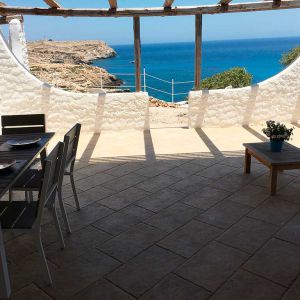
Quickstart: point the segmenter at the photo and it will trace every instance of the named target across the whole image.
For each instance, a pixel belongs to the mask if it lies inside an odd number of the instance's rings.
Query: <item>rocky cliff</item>
[[[104,69],[90,65],[95,59],[103,59],[116,56],[115,50],[108,46],[105,42],[99,41],[36,41],[34,42],[28,42],[28,49],[30,68],[31,72],[37,77],[43,81],[58,87],[69,90],[79,92],[87,92],[92,88],[97,88],[101,86],[101,75],[103,85],[119,85],[123,82],[117,79],[114,75],[110,74]]]

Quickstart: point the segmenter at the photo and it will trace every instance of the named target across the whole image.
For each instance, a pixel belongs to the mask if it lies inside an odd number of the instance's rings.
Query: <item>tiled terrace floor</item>
[[[283,299],[300,300],[300,171],[288,171],[280,174],[278,196],[270,197],[266,188],[268,176],[265,168],[254,161],[251,175],[243,175],[243,142],[258,141],[262,139],[259,128],[212,129],[200,130],[174,128],[170,129],[156,129],[149,132],[134,132],[104,133],[92,136],[82,135],[76,172],[76,182],[82,207],[82,211],[75,211],[69,183],[65,182],[64,194],[73,234],[65,236],[66,250],[60,249],[53,226],[46,218],[43,228],[44,243],[54,282],[53,288],[46,286],[38,255],[29,236],[6,236],[6,249],[13,288],[13,299],[135,299],[223,299],[238,300]],[[297,129],[294,144],[300,146],[300,134]]]

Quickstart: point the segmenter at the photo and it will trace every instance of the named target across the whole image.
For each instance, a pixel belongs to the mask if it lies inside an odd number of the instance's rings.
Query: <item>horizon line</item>
[[[298,36],[288,36],[268,37],[261,37],[253,38],[255,37],[249,38],[243,38],[223,39],[217,39],[213,40],[207,39],[209,40],[203,40],[203,42],[215,42],[230,41],[234,41],[253,40],[258,40],[277,39],[297,38],[299,38],[300,40],[300,35]],[[191,41],[180,41],[160,42],[144,42],[146,43],[141,42],[142,45],[146,45],[165,44],[170,44],[189,43],[194,43],[194,40],[189,40]],[[106,43],[113,47],[114,46],[131,46],[135,45],[133,43],[115,44]]]

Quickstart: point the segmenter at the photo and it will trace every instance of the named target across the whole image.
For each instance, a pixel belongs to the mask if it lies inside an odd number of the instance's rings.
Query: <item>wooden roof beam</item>
[[[116,10],[117,8],[117,0],[108,0],[110,7],[111,10]]]
[[[7,24],[12,20],[14,19],[18,19],[22,24],[24,21],[24,20],[23,16],[19,15],[11,15],[9,16],[1,17],[0,20],[0,25]]]
[[[166,8],[171,8],[173,3],[175,0],[165,0],[164,3],[163,7]]]
[[[219,3],[220,6],[221,4],[221,8],[223,11],[227,11],[228,9],[229,3],[233,0],[220,0]]]
[[[223,0],[219,1],[219,4],[222,5],[227,5],[233,0]]]
[[[53,0],[43,0],[49,7],[57,9],[57,8],[61,8],[61,6],[57,1]]]
[[[142,17],[157,16],[173,16],[186,15],[207,14],[230,13],[235,13],[259,11],[264,11],[284,9],[289,9],[300,8],[300,0],[281,0],[280,6],[274,5],[274,1],[269,1],[241,3],[231,3],[225,11],[221,4],[213,5],[191,6],[184,6],[172,7],[166,11],[163,7],[139,8],[120,8],[115,11],[108,9],[82,9],[60,8],[55,9],[22,7],[0,6],[0,15],[4,16],[9,15],[15,15],[19,14],[26,15],[63,16],[61,17],[133,17],[138,16]]]

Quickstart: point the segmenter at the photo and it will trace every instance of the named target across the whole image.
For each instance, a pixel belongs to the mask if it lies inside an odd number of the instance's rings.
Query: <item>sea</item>
[[[280,62],[282,54],[299,45],[300,45],[300,37],[288,37],[284,38],[249,39],[237,40],[204,41],[202,49],[202,79],[234,67],[243,67],[253,75],[253,83],[257,83],[271,77],[284,69]],[[194,74],[194,42],[185,42],[183,43],[174,43],[142,44],[142,83],[149,95],[169,102],[173,101],[176,102],[185,100],[193,86]],[[117,57],[106,59],[101,59],[94,62],[94,65],[104,68],[124,81],[122,88],[134,91],[135,78],[134,77],[134,50],[133,45],[111,45],[117,52]]]

